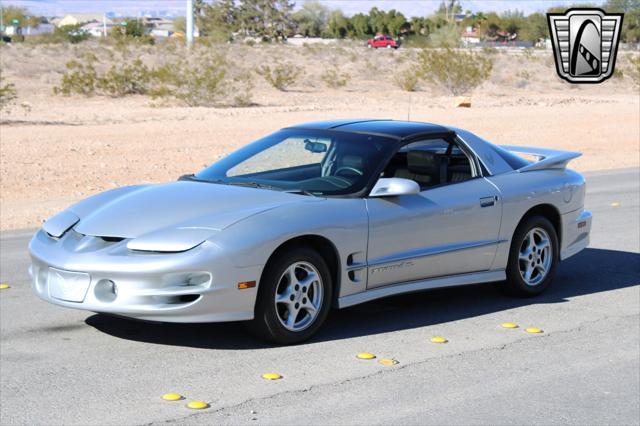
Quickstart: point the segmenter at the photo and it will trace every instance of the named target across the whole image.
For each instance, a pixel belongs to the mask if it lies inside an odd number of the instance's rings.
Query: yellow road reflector
[[[183,399],[182,395],[175,393],[167,393],[162,396],[162,399],[169,401],[175,401]]]
[[[187,403],[187,407],[191,409],[204,409],[209,408],[209,404],[205,402],[201,401],[189,401],[191,402]]]
[[[7,284],[5,283],[1,283],[3,284],[0,284],[0,289],[7,289],[11,287]]]
[[[377,357],[374,354],[366,352],[361,352],[356,355],[357,358],[362,359],[373,359]]]
[[[282,378],[282,377],[280,374],[271,372],[273,373],[266,373],[262,375],[263,378],[269,380],[278,380]]]
[[[620,203],[618,202],[612,202],[611,205],[613,207],[619,207],[620,205]]]
[[[448,341],[446,338],[438,336],[430,338],[432,339],[429,340],[434,343],[447,343]]]
[[[542,329],[534,327],[530,327],[525,329],[525,331],[529,333],[542,333],[543,331]]]
[[[384,358],[377,361],[381,364],[386,366],[390,366],[395,365],[399,363],[400,362],[395,359],[391,358]]]
[[[518,328],[518,325],[514,323],[508,322],[504,323],[503,323],[500,325],[504,328]]]

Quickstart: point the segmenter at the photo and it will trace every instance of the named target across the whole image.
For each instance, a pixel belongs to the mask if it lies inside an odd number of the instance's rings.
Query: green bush
[[[417,62],[418,70],[422,78],[427,81],[441,87],[456,96],[466,94],[482,84],[490,76],[493,64],[491,59],[479,54],[447,48],[442,50],[426,49],[422,50],[418,55]]]
[[[258,68],[257,73],[263,77],[271,86],[281,91],[285,91],[298,80],[298,71],[292,63],[277,63],[272,67],[268,65],[264,65]]]
[[[337,65],[335,65],[331,68],[328,68],[322,73],[321,78],[325,83],[327,87],[335,89],[346,86],[351,77],[350,74],[341,71]]]
[[[11,83],[3,84],[4,77],[0,73],[0,112],[6,108],[14,102],[17,97],[17,93],[15,87],[15,85]]]
[[[460,43],[460,33],[458,28],[454,25],[446,25],[439,28],[429,35],[429,44],[431,47],[442,48],[451,48],[458,47]]]
[[[86,40],[91,36],[86,31],[82,30],[81,25],[77,24],[78,25],[67,25],[55,28],[53,38],[56,39],[69,42],[73,44],[76,44]]]
[[[73,60],[66,63],[67,72],[62,77],[60,85],[54,88],[54,93],[64,95],[79,94],[87,96],[94,95],[99,78],[94,65],[94,61],[86,61],[82,63],[76,60]]]
[[[233,79],[232,88],[234,95],[233,94],[232,104],[233,106],[244,107],[250,106],[254,104],[252,98],[253,93],[252,93],[255,86],[254,84],[252,75],[250,73],[246,73],[238,76]]]
[[[418,34],[413,34],[403,38],[402,45],[403,47],[412,48],[424,48],[430,46],[430,42],[429,37],[424,35]]]
[[[148,92],[151,81],[151,73],[149,69],[140,59],[136,59],[130,64],[123,64],[119,66],[113,65],[105,74],[98,78],[96,88],[108,95],[114,97],[120,97],[133,94],[144,94]]]
[[[417,70],[413,68],[408,68],[398,72],[394,76],[394,81],[396,85],[401,89],[405,91],[411,92],[416,91],[419,81],[419,74]]]
[[[165,97],[172,97],[180,100],[190,106],[214,106],[226,92],[226,62],[222,56],[205,56],[191,62],[182,59],[176,63],[168,63],[154,70],[152,74],[155,85],[150,93],[154,98]]]

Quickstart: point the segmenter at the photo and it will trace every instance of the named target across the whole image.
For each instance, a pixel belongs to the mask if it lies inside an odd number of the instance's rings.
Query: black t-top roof
[[[311,129],[334,130],[344,131],[358,133],[366,133],[382,135],[398,139],[403,139],[420,135],[450,135],[454,133],[451,130],[443,126],[434,124],[408,121],[385,120],[371,119],[352,119],[350,120],[342,120],[322,121],[305,123],[288,127],[294,129]]]

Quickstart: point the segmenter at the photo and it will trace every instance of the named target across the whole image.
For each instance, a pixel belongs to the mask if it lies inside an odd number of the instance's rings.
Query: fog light
[[[94,294],[98,300],[104,303],[108,303],[112,302],[116,299],[117,295],[117,286],[113,281],[109,280],[99,280],[94,289]]]
[[[190,275],[187,281],[187,286],[199,286],[207,283],[210,281],[211,277],[209,273],[197,273],[199,274],[194,274]]]

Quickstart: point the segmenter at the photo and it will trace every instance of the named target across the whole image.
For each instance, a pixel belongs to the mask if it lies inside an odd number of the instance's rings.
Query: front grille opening
[[[115,237],[105,236],[101,236],[97,238],[99,238],[106,242],[114,243],[115,242],[119,242],[125,239],[122,237]]]
[[[179,296],[179,302],[182,303],[187,303],[192,302],[196,300],[200,297],[200,295],[194,294],[190,294],[188,295],[183,295]]]

